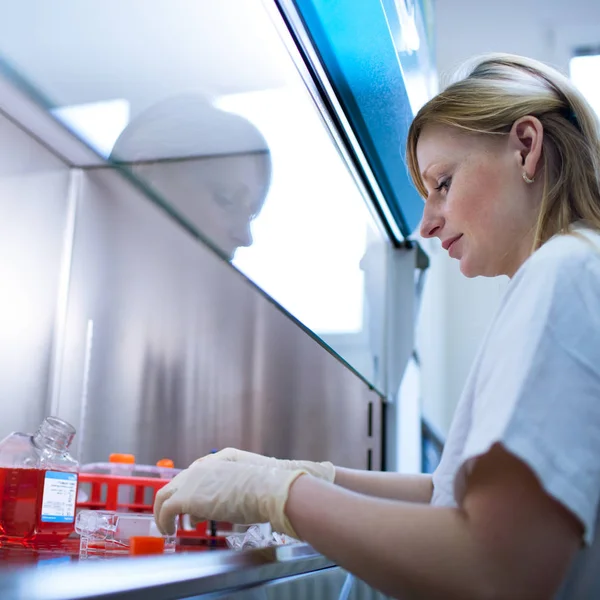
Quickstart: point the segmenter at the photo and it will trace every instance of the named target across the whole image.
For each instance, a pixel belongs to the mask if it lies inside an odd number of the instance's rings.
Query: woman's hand
[[[197,464],[202,461],[210,459],[254,465],[293,471],[299,470],[304,470],[309,474],[331,483],[334,482],[336,471],[334,465],[329,462],[319,462],[288,460],[278,459],[240,450],[233,448],[227,448],[216,453],[207,455],[196,460],[193,464]]]
[[[195,462],[192,466],[180,473],[157,493],[154,506],[154,515],[159,530],[164,534],[175,534],[175,517],[180,514],[189,514],[193,523],[208,520],[223,521],[239,524],[248,524],[270,522],[274,530],[294,538],[298,538],[284,511],[290,488],[298,477],[307,474],[306,470],[289,470],[245,463],[220,460],[212,458]]]

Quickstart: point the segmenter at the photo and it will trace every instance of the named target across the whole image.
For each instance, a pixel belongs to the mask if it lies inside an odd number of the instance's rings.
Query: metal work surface
[[[0,599],[5,600],[72,600],[79,599],[120,598],[130,600],[148,598],[151,589],[153,598],[182,598],[209,593],[223,592],[258,585],[265,582],[335,567],[332,563],[306,544],[235,552],[223,550],[180,554],[166,557],[129,558],[75,562],[60,564],[44,561],[35,566],[13,569],[0,569]]]

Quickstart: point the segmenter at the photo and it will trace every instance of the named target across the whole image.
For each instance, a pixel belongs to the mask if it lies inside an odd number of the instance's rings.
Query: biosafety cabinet
[[[418,389],[406,383],[407,364],[414,372],[413,331],[420,277],[428,259],[411,239],[423,206],[412,187],[402,157],[411,115],[434,92],[430,3],[404,0],[321,0],[83,0],[3,2],[0,35],[0,272],[2,287],[0,318],[0,438],[13,431],[31,431],[49,414],[64,418],[78,429],[73,449],[81,463],[105,460],[113,452],[134,454],[138,462],[151,464],[167,456],[180,468],[216,448],[233,446],[268,455],[332,461],[339,466],[393,470],[421,460]],[[0,564],[0,598],[11,598],[156,597],[196,597],[211,592],[238,598],[365,597],[375,593],[303,545],[264,552],[214,553],[195,564],[191,555],[96,565],[66,564],[51,570]]]

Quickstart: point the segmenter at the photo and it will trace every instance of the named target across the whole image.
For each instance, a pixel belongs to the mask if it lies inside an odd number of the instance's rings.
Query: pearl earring
[[[524,171],[523,170],[522,176],[524,180],[527,184],[531,184],[534,183],[535,179],[535,177],[530,178],[528,177],[526,172]]]

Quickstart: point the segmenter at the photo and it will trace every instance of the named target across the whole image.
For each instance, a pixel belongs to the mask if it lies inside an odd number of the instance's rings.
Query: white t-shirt
[[[600,533],[596,527],[600,495],[600,234],[578,225],[572,234],[553,237],[526,261],[512,279],[472,368],[454,418],[440,464],[433,476],[434,490],[432,500],[433,505],[456,506],[462,499],[466,477],[476,457],[487,452],[494,443],[499,443],[527,464],[538,477],[544,489],[572,512],[584,526],[584,543],[557,597],[572,600],[600,598]]]

